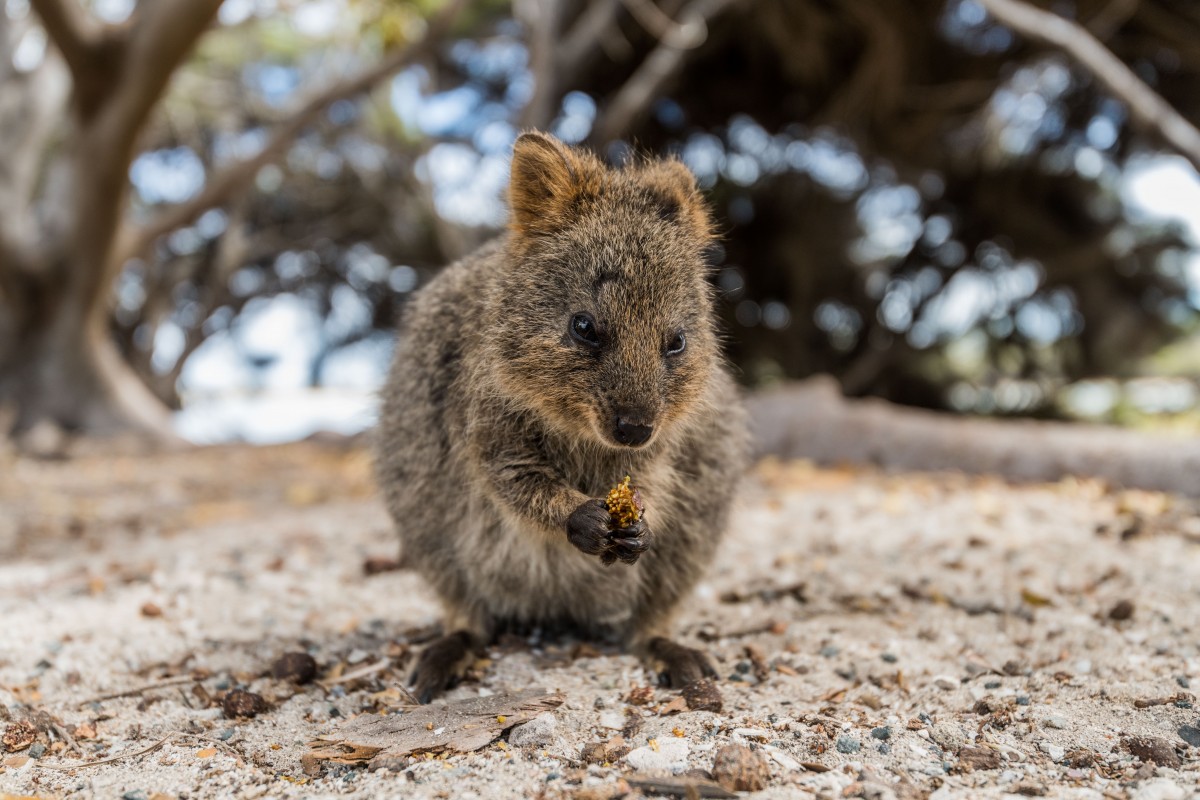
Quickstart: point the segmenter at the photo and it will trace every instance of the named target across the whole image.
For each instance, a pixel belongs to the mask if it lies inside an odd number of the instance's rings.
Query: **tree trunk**
[[[809,459],[822,464],[856,463],[876,465],[888,470],[949,471],[996,475],[1015,481],[1054,481],[1070,475],[1100,478],[1115,486],[1171,492],[1200,497],[1200,439],[1181,435],[1156,435],[1094,425],[961,417],[899,406],[882,400],[848,400],[842,396],[834,380],[818,378],[752,394],[748,399],[757,455]]]
[[[117,352],[102,315],[94,312],[97,303],[74,282],[68,286],[30,286],[21,308],[11,309],[15,335],[9,348],[0,355],[0,407],[15,413],[15,432],[26,430],[45,419],[68,431],[108,434],[134,432],[173,439],[167,408],[151,394]],[[64,270],[67,278],[81,275],[81,270]]]

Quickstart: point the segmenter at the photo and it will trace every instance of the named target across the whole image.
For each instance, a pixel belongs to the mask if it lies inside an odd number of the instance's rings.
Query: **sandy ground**
[[[0,745],[0,795],[150,798],[384,796],[431,798],[616,797],[629,790],[628,780],[656,772],[682,784],[712,769],[715,752],[728,743],[748,745],[769,768],[767,787],[753,797],[988,798],[1014,796],[1164,799],[1200,797],[1200,719],[1188,687],[1200,680],[1200,520],[1194,505],[1167,495],[1111,492],[1091,481],[1015,487],[990,479],[815,469],[802,463],[759,465],[748,484],[720,560],[679,621],[681,640],[709,648],[723,677],[724,711],[665,713],[677,693],[655,687],[633,706],[630,693],[657,681],[635,658],[577,643],[505,641],[477,663],[450,699],[540,687],[563,692],[566,701],[533,733],[465,755],[413,760],[397,773],[336,764],[307,774],[301,762],[313,739],[360,712],[404,712],[398,685],[439,610],[417,575],[399,570],[364,576],[365,559],[396,554],[388,522],[372,491],[367,457],[360,450],[310,443],[276,448],[222,448],[182,454],[40,462],[0,455],[0,727],[17,737],[22,719],[32,723],[36,741],[13,752]],[[265,675],[278,655],[299,649],[314,655],[327,682],[296,687]],[[254,719],[227,720],[218,699],[234,686],[260,693],[272,707]],[[622,732],[631,752],[613,762],[585,765],[580,754],[587,743],[608,741]],[[150,752],[76,770],[64,766],[132,753],[162,742]]]

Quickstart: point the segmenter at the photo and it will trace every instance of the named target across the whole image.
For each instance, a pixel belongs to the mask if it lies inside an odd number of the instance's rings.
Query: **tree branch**
[[[366,92],[399,70],[431,52],[449,30],[459,12],[466,4],[466,0],[452,0],[431,20],[426,35],[419,41],[399,50],[357,76],[330,87],[311,98],[282,123],[259,153],[222,169],[207,179],[203,190],[193,199],[165,209],[154,219],[139,228],[127,227],[122,233],[117,248],[117,264],[144,252],[157,238],[192,222],[207,210],[222,205],[252,182],[260,169],[281,157],[291,143],[301,132],[314,123],[327,108],[338,101],[348,99]]]
[[[1200,171],[1200,132],[1090,33],[1076,23],[1018,0],[980,0],[981,4],[1000,22],[1027,37],[1062,50],[1090,71],[1114,96],[1127,104],[1132,118],[1148,129],[1155,132],[1173,148],[1186,158]]]
[[[38,15],[49,37],[62,54],[76,83],[84,81],[92,66],[94,53],[100,37],[100,24],[85,11],[76,0],[30,0],[31,5]]]
[[[601,144],[620,138],[645,111],[653,99],[661,94],[663,89],[682,67],[686,52],[704,42],[709,22],[737,0],[694,0],[681,11],[678,24],[658,44],[615,95],[596,125],[591,137],[594,142]],[[648,2],[650,0],[627,0],[631,3]]]

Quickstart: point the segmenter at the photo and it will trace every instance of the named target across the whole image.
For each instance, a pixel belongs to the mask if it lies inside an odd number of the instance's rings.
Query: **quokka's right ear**
[[[518,234],[535,235],[558,230],[573,218],[577,204],[581,199],[599,194],[603,182],[604,168],[590,153],[572,150],[551,135],[538,132],[527,132],[518,137],[514,146],[509,190],[510,225]]]

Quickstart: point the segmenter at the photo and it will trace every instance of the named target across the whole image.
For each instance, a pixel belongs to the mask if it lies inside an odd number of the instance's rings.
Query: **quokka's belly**
[[[552,539],[546,532],[519,528],[511,523],[497,522],[468,533],[463,539],[464,550],[478,555],[470,561],[471,585],[476,593],[476,605],[484,610],[493,625],[516,627],[576,628],[597,635],[625,635],[634,616],[642,573],[640,565],[602,565],[598,558],[582,554],[566,540],[565,531],[560,541]]]

